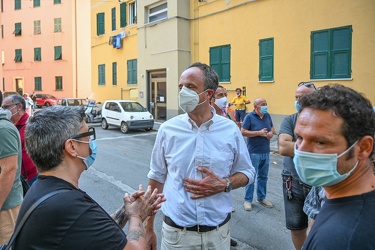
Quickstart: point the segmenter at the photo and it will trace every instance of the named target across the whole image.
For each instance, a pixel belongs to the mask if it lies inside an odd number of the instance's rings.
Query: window
[[[15,23],[15,29],[13,33],[14,34],[16,35],[14,36],[21,36],[22,32],[22,24],[20,23]]]
[[[104,14],[105,13],[98,13],[97,16],[97,33],[98,37],[99,35],[103,35],[105,32]]]
[[[112,8],[111,10],[112,24],[112,31],[116,30],[116,8]]]
[[[61,0],[53,0],[54,4],[61,4]]]
[[[101,64],[99,65],[98,66],[98,85],[100,86],[104,86],[105,84],[105,64]]]
[[[55,46],[54,49],[54,60],[62,60],[62,47],[60,46]]]
[[[126,20],[126,3],[121,3],[120,6],[120,27],[125,27],[127,25]]]
[[[215,71],[218,75],[220,83],[221,82],[230,82],[230,45],[224,45],[226,46],[222,46],[214,47],[210,48],[210,65]]]
[[[352,26],[345,26],[347,27],[342,27],[311,32],[311,60],[310,79],[330,79],[351,78],[351,58],[352,36]]]
[[[112,84],[113,86],[117,86],[117,64],[118,63],[114,62],[112,64]]]
[[[273,81],[274,79],[274,40],[273,38],[269,38],[267,39],[263,39],[259,41],[259,81]]]
[[[131,2],[133,3],[129,3],[129,24],[136,24],[137,22],[137,17],[136,2]]]
[[[15,10],[17,10],[21,9],[21,0],[14,0],[15,8]]]
[[[22,49],[16,49],[15,52],[15,56],[14,61],[17,62],[22,62]]]
[[[63,87],[62,76],[56,76],[55,79],[55,90],[63,90]]]
[[[54,18],[54,32],[60,32],[62,31],[61,26],[61,18]]]
[[[40,5],[40,0],[33,0],[33,7],[39,7]]]
[[[39,91],[43,90],[42,89],[42,78],[40,77],[34,77],[34,90]]]
[[[41,21],[39,20],[35,20],[34,23],[34,34],[40,34],[41,32],[41,26],[40,28]]]
[[[128,77],[127,83],[130,84],[137,84],[137,60],[135,59],[133,60],[128,60],[127,63],[127,79]]]
[[[149,22],[153,22],[159,20],[167,18],[167,3],[163,3],[163,4],[150,8],[149,9],[148,16]]]
[[[40,47],[38,48],[34,48],[34,61],[41,61],[41,49]]]

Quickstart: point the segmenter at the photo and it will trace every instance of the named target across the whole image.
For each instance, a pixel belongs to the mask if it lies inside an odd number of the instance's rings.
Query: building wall
[[[16,79],[19,79],[23,86],[23,91],[30,93],[34,91],[34,77],[42,77],[42,90],[36,92],[52,94],[57,97],[62,97],[64,96],[73,97],[77,96],[78,88],[87,89],[91,87],[89,82],[80,86],[77,85],[77,75],[83,79],[90,79],[90,73],[87,68],[78,73],[77,65],[87,65],[87,60],[90,60],[90,53],[89,49],[84,49],[84,46],[88,47],[89,37],[84,35],[85,31],[76,30],[77,27],[88,29],[84,25],[78,26],[75,21],[77,16],[80,21],[79,23],[89,23],[89,6],[87,2],[82,1],[75,7],[76,0],[62,0],[62,4],[53,4],[53,1],[41,1],[41,7],[33,7],[33,1],[21,1],[21,10],[14,10],[14,1],[3,1],[3,11],[1,14],[1,23],[4,27],[4,38],[0,39],[0,46],[2,51],[4,51],[4,63],[1,68],[3,78],[5,82],[3,91],[16,91]],[[62,46],[62,60],[54,60],[54,46]],[[62,76],[63,80],[63,90],[55,90],[55,76]],[[62,32],[54,32],[54,18],[61,18]],[[18,22],[22,22],[22,36],[15,36],[13,33],[15,26]],[[41,20],[41,34],[34,34],[34,20]],[[22,49],[22,62],[14,62],[15,53],[15,49]],[[34,48],[41,47],[41,61],[34,61]],[[80,47],[77,46],[76,34],[80,34]],[[76,53],[76,48],[80,48],[79,53]]]
[[[159,70],[166,70],[167,94],[167,120],[178,114],[178,83],[179,77],[182,72],[191,62],[189,20],[189,1],[177,1],[171,0],[165,1],[145,0],[143,1],[138,1],[138,49],[139,53],[138,68],[138,79],[139,91],[144,93],[143,98],[139,98],[139,102],[149,107],[149,103],[148,76],[148,72]],[[147,11],[150,7],[162,2],[167,2],[168,8],[168,18],[150,23],[147,20]]]
[[[129,11],[128,4],[135,1],[122,1],[127,4],[127,26],[123,28],[120,28],[120,2],[117,0],[96,0],[91,2],[91,47],[92,59],[91,63],[92,75],[92,91],[91,98],[95,99],[98,101],[103,102],[108,99],[128,99],[137,100],[138,98],[137,84],[127,84],[127,61],[137,59],[138,54],[137,35],[137,24],[129,25]],[[122,45],[120,49],[113,48],[113,46],[108,44],[110,37],[120,34],[121,32],[125,32],[125,38],[122,39]],[[97,33],[97,13],[105,13],[105,34],[98,36]],[[98,86],[98,64],[105,64],[106,72],[106,80],[104,86]],[[117,61],[117,84],[115,87],[112,83],[112,63]],[[112,8],[116,8],[116,30],[112,31],[111,12]]]
[[[231,44],[231,82],[222,84],[228,89],[228,96],[230,100],[235,96],[235,88],[245,86],[248,98],[253,102],[255,98],[262,97],[266,99],[277,130],[282,118],[287,114],[294,113],[294,93],[299,82],[310,80],[310,36],[312,31],[327,29],[351,25],[353,29],[352,38],[352,78],[347,80],[312,80],[317,87],[330,83],[339,83],[345,85],[365,94],[375,104],[375,88],[372,80],[375,76],[374,66],[375,60],[375,50],[371,49],[375,47],[375,2],[370,0],[338,0],[332,1],[318,0],[314,1],[304,0],[299,1],[289,0],[268,1],[264,0],[253,1],[241,0],[208,0],[204,2],[192,1],[190,11],[192,19],[191,28],[192,40],[191,38],[192,57],[194,61],[201,61],[209,64],[209,47]],[[258,78],[259,70],[259,39],[274,38],[274,82],[259,82]],[[248,105],[248,112],[253,109],[252,105]]]

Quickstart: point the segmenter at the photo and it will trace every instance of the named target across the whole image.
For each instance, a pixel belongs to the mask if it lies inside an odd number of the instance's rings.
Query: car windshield
[[[45,97],[48,98],[56,98],[54,96],[49,94],[45,94]]]
[[[120,102],[121,105],[124,110],[124,111],[129,112],[144,112],[145,110],[143,106],[137,102]]]

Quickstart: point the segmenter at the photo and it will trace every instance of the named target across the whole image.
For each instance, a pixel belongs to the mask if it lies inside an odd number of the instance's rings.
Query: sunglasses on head
[[[298,87],[302,86],[311,87],[311,86],[316,90],[317,90],[316,86],[311,82],[300,82],[298,85]]]

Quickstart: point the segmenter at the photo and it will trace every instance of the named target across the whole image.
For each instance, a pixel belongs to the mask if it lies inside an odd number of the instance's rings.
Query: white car
[[[103,129],[107,129],[109,125],[114,126],[120,127],[121,133],[126,133],[130,130],[135,129],[144,129],[149,132],[153,127],[154,123],[154,119],[152,114],[138,102],[130,100],[108,100],[103,103],[102,109],[102,115],[101,126]]]

